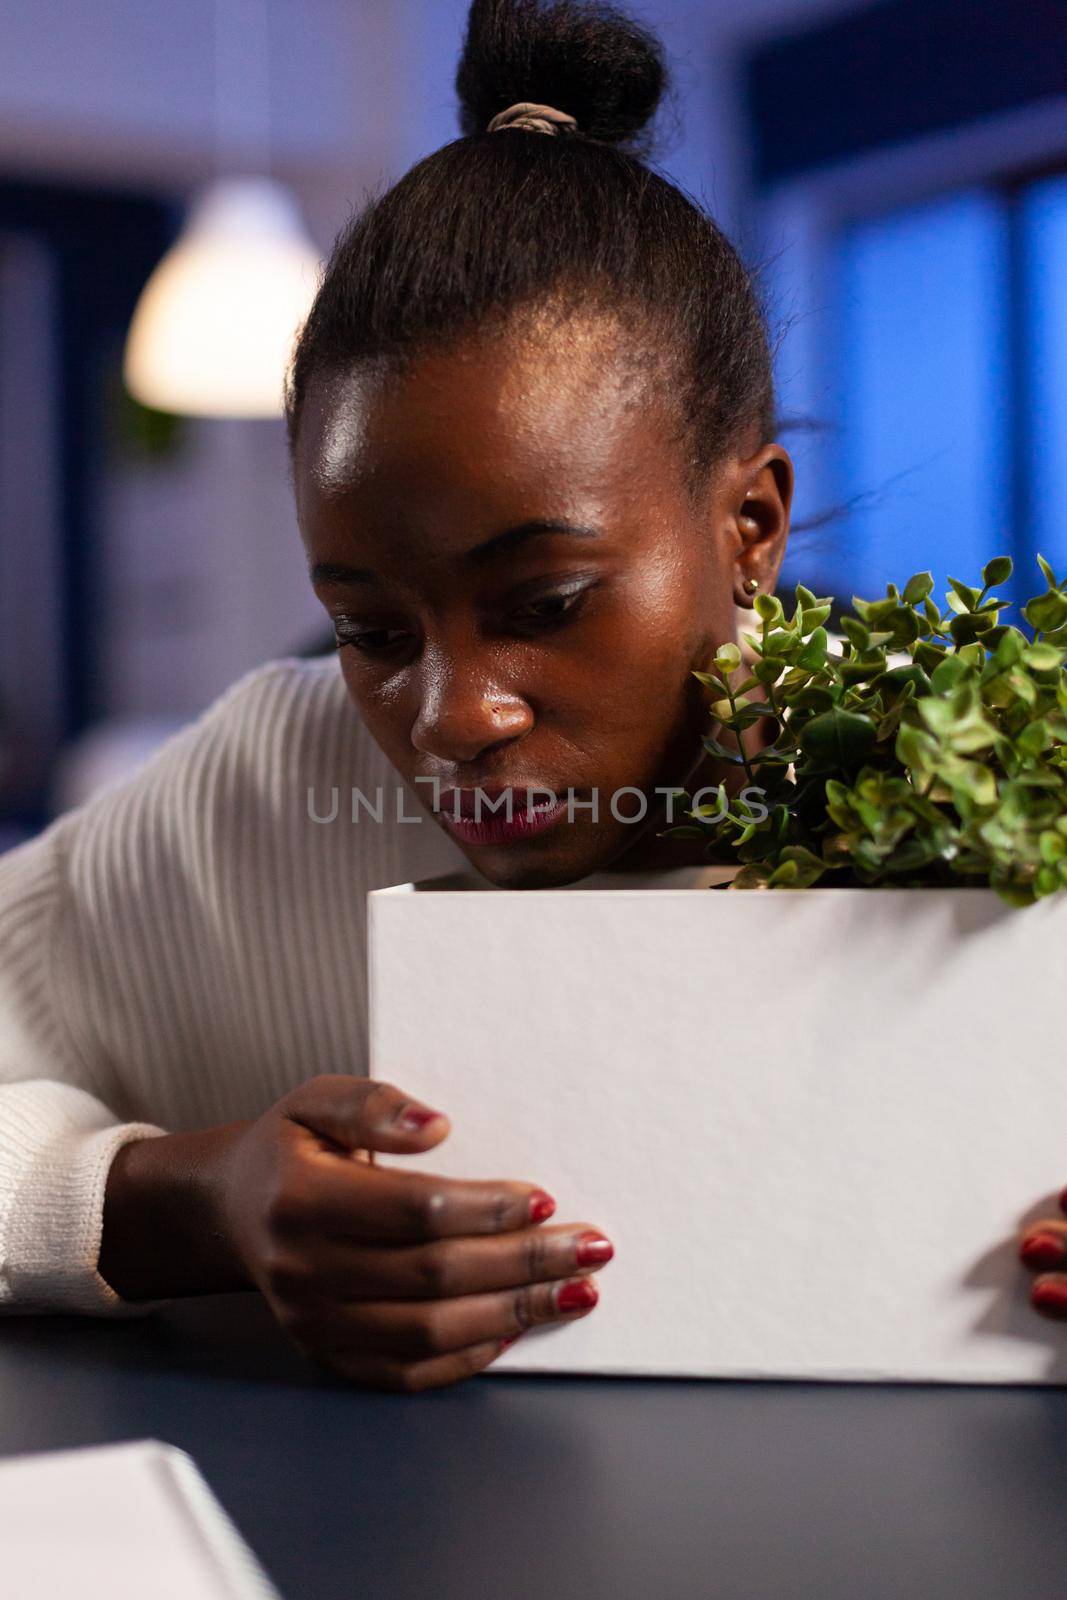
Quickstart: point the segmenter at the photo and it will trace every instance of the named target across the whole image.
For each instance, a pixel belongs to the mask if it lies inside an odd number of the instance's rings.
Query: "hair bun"
[[[659,39],[611,5],[563,0],[542,4],[537,0],[473,0],[468,15],[467,30],[455,80],[461,131],[468,136],[485,130],[492,117],[520,100],[548,104],[574,117],[582,135],[643,153],[651,141],[639,137],[654,116],[665,91],[668,76]]]

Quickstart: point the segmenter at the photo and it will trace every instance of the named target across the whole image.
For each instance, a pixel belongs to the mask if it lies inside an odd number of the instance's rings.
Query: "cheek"
[[[676,563],[663,562],[649,569],[620,593],[617,603],[605,615],[601,649],[597,652],[600,677],[605,690],[644,703],[654,698],[667,715],[667,706],[684,688],[691,668],[704,665],[711,648],[733,637],[732,596],[726,605],[712,590],[707,575]]]
[[[400,679],[372,678],[364,669],[354,651],[344,648],[340,653],[341,671],[350,698],[371,735],[382,750],[398,764],[403,751],[411,749],[410,738],[412,715],[407,705],[404,685]]]
[[[686,760],[690,749],[708,729],[707,695],[692,671],[706,668],[717,646],[735,639],[736,619],[732,587],[707,564],[680,561],[657,563],[629,588],[611,617],[599,662],[600,758],[605,769],[623,775],[623,781],[643,781],[669,767],[671,782],[677,777],[674,767]]]
[[[543,683],[543,701],[549,723],[582,758],[583,768],[604,787],[650,780],[706,730],[705,693],[691,671],[706,666],[715,646],[733,635],[716,636],[716,624],[705,615],[706,600],[694,581],[683,582],[669,569],[619,589],[576,634]]]

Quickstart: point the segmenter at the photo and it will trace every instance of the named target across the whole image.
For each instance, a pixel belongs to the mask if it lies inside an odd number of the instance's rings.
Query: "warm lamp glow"
[[[210,187],[195,206],[186,229],[152,274],[139,300],[127,338],[123,372],[129,392],[142,403],[164,411],[215,417],[274,417],[282,415],[283,378],[296,333],[305,318],[318,285],[321,265],[319,253],[304,231],[295,201],[284,187],[268,178],[226,180]]]

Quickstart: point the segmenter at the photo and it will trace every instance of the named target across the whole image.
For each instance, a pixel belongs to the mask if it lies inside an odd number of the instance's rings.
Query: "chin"
[[[598,851],[588,847],[584,853],[560,851],[552,852],[514,846],[464,851],[468,859],[482,877],[501,889],[546,889],[559,888],[579,881],[606,866],[619,852],[618,841],[613,841],[611,846],[606,842]]]

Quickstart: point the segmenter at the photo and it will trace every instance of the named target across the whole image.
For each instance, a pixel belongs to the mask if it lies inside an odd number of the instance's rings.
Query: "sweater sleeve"
[[[269,753],[271,724],[262,711],[275,683],[284,681],[299,663],[286,660],[253,667],[186,727],[173,734],[142,768],[59,817],[39,835],[0,856],[0,1315],[49,1310],[115,1317],[144,1315],[167,1301],[127,1301],[98,1272],[106,1181],[112,1161],[124,1143],[169,1132],[159,1121],[132,1119],[124,1049],[137,1052],[146,1082],[138,1110],[150,1119],[152,1103],[182,1103],[161,1081],[152,1093],[151,1071],[162,1069],[152,1037],[151,995],[136,1027],[117,1042],[114,1029],[102,1028],[138,954],[108,908],[134,907],[139,938],[148,939],[183,872],[193,880],[203,817],[198,764],[211,749],[238,756],[250,722]],[[181,837],[171,873],[149,848],[164,832]],[[229,786],[223,796],[239,807],[243,790]],[[174,965],[182,971],[182,950],[174,951]]]
[[[79,809],[57,820],[42,834],[0,856],[0,1314],[41,1311],[79,1312],[103,1316],[144,1315],[164,1301],[124,1301],[98,1273],[104,1194],[109,1167],[118,1149],[130,1140],[161,1135],[167,1130],[149,1122],[123,1122],[108,1106],[107,1062],[93,1059],[72,1037],[64,1017],[71,975],[65,964],[71,923],[65,915],[64,845],[82,813]]]
[[[366,1071],[365,902],[367,889],[456,869],[466,858],[440,828],[400,826],[386,817],[371,830],[312,825],[309,796],[345,792],[390,792],[398,777],[355,714],[336,661],[286,657],[254,667],[134,772],[57,819],[41,835],[0,856],[0,1313],[70,1311],[110,1317],[143,1314],[166,1301],[128,1302],[98,1272],[107,1174],[117,1151],[127,1142],[253,1117],[316,1072]]]

